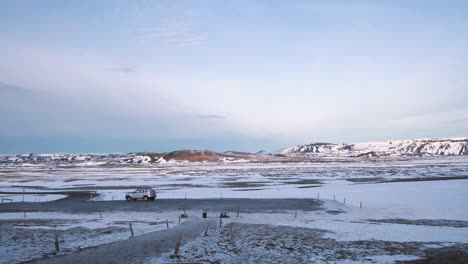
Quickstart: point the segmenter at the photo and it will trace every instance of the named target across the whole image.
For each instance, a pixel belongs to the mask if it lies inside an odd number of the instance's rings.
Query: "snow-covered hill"
[[[43,154],[35,154],[32,153],[28,154],[4,155],[0,156],[0,164],[33,165],[97,165],[106,165],[127,164],[138,163],[139,159],[143,160],[143,156],[141,159],[138,155],[132,153],[126,154],[81,154],[65,153]]]
[[[247,162],[251,160],[257,160],[263,158],[249,153],[233,151],[222,153],[206,150],[180,150],[169,152],[148,152],[132,153],[110,154],[79,154],[67,153],[45,154],[26,154],[0,155],[0,165],[24,165],[28,166],[41,165],[89,166],[121,166],[145,164],[162,163],[171,162],[169,163],[192,162]]]
[[[373,142],[348,144],[317,143],[302,145],[291,146],[280,150],[277,154],[296,157],[301,156],[365,156],[370,157],[393,156],[420,156],[451,155],[468,155],[468,137],[460,138],[423,139],[400,140],[396,141]]]

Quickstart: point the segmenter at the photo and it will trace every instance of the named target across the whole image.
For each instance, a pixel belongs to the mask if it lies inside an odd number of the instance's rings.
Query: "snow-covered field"
[[[269,212],[242,212],[238,218],[234,212],[228,212],[231,217],[222,221],[224,227],[212,232],[209,237],[201,237],[182,246],[181,257],[188,261],[208,261],[237,264],[239,259],[252,263],[262,259],[267,263],[275,259],[287,261],[285,254],[298,263],[321,262],[354,263],[392,263],[397,260],[409,260],[422,257],[425,249],[468,243],[468,157],[453,157],[387,161],[311,163],[248,163],[218,164],[203,163],[157,164],[123,167],[93,165],[76,167],[58,166],[16,166],[9,164],[0,167],[0,198],[12,199],[13,203],[29,202],[43,202],[63,198],[69,192],[88,192],[93,194],[92,202],[107,200],[123,200],[125,192],[141,186],[149,186],[156,189],[159,199],[238,198],[264,199],[299,198],[319,199],[323,202],[321,211],[281,210]],[[136,236],[166,228],[165,219],[169,221],[171,227],[178,225],[179,209],[142,213],[122,211],[88,214],[64,212],[0,212],[0,223],[2,230],[0,249],[2,254],[0,263],[10,263],[50,255],[53,250],[53,230],[58,230],[63,240],[63,255],[82,248],[129,238],[129,222],[132,222]],[[150,263],[175,262],[168,254],[150,259]],[[310,235],[324,247],[319,249],[299,239],[310,239]],[[337,248],[351,248],[341,257],[337,257]],[[250,251],[241,246],[243,242],[252,244]],[[189,215],[199,216],[200,212],[188,211]],[[388,245],[398,249],[390,251]],[[277,234],[268,235],[273,229]]]
[[[223,220],[224,227],[219,229],[208,235],[191,242],[182,248],[178,261],[190,263],[326,263],[392,263],[399,261],[419,259],[424,256],[423,250],[428,249],[468,243],[468,221],[428,220],[424,223],[420,223],[417,216],[413,214],[414,220],[403,224],[398,220],[403,215],[394,213],[389,210],[379,210],[367,208],[349,207],[341,203],[331,200],[323,200],[326,211],[289,211],[274,213],[250,213],[240,214],[238,218],[235,213],[231,213],[229,218]],[[171,263],[176,261],[168,254],[152,259],[147,263]],[[332,214],[326,212],[339,210],[346,213]]]

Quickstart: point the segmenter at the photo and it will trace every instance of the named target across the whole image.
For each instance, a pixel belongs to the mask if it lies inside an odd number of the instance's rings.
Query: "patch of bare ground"
[[[383,182],[404,182],[423,181],[434,181],[453,180],[461,180],[468,179],[468,176],[441,176],[439,177],[425,177],[411,178],[407,178],[389,179]]]
[[[464,228],[468,227],[468,221],[456,220],[434,219],[420,219],[416,220],[402,219],[397,218],[393,219],[380,219],[378,220],[370,219],[366,221],[377,223],[387,223],[398,224],[413,225],[434,226],[450,227],[459,228]]]
[[[239,182],[235,181],[237,182],[223,182],[222,185],[228,188],[248,188],[252,187],[253,188],[260,187],[264,187],[269,185],[269,182]]]
[[[392,178],[386,179],[382,177],[362,178],[347,178],[346,180],[351,182],[358,183],[382,183],[403,182],[411,182],[432,181],[457,180],[463,180],[468,179],[468,176],[443,176],[443,175],[439,177],[430,176],[432,177],[425,177],[403,178]]]
[[[436,247],[441,245],[437,243],[405,242],[398,242],[374,240],[348,241],[339,241],[325,236],[329,231],[317,229],[283,226],[277,226],[253,224],[230,223],[221,230],[206,237],[199,238],[182,249],[179,261],[191,263],[315,263],[331,263],[341,261],[353,261],[363,263],[378,263],[378,256],[393,256],[397,259],[402,256],[422,257],[426,254],[424,250],[427,246]]]
[[[254,188],[252,189],[234,189],[231,191],[238,191],[242,192],[255,191],[263,190],[265,189],[258,188]]]
[[[17,227],[38,227],[38,226],[42,227],[46,226],[47,227],[58,227],[73,224],[81,222],[77,220],[52,219],[32,219],[26,218],[27,213],[24,214],[25,217],[21,219],[22,218],[16,219],[1,219],[0,222],[0,228],[6,228],[14,226]]]
[[[66,188],[60,188],[59,190],[87,191],[108,190],[124,190],[141,188],[143,186],[141,185],[131,185],[109,186],[99,186],[94,185],[90,186],[78,186]],[[193,188],[210,187],[206,185],[195,184],[183,183],[176,183],[174,184],[165,184],[157,185],[156,191],[159,190],[169,188],[173,189],[178,188]],[[49,194],[60,194],[63,192],[52,192]],[[44,194],[48,194],[50,193],[41,192]],[[37,194],[35,193],[25,193],[28,194]],[[22,194],[22,192],[20,192],[16,194]]]
[[[268,176],[270,177],[267,177],[263,175],[261,176],[263,176],[267,178],[267,179],[280,181],[281,180],[289,181],[290,180],[297,180],[300,178],[285,177],[279,176],[279,175],[275,177],[274,177],[271,175]]]
[[[195,184],[162,184],[158,186],[157,190],[160,188],[194,188],[198,188],[211,187],[207,185]]]
[[[211,171],[197,169],[193,169],[195,170],[189,172],[181,170],[167,171],[166,174],[169,175],[183,175],[185,176],[190,175],[191,177],[196,176],[204,176],[209,174],[210,172]]]
[[[115,190],[128,189],[132,189],[140,187],[142,187],[138,185],[116,186],[107,185],[109,186],[104,185],[98,186],[94,184],[78,184],[80,185],[75,185],[72,187],[62,187],[58,189],[51,189],[49,190],[66,191],[85,191],[104,190],[111,189]]]
[[[458,245],[447,247],[426,249],[424,252],[425,255],[423,259],[408,261],[397,261],[397,263],[414,264],[464,264],[468,263],[468,244],[461,244],[463,245]]]
[[[288,184],[313,184],[320,185],[323,183],[319,180],[315,179],[299,179],[295,181],[290,182],[292,181],[283,182],[283,183]]]
[[[366,177],[368,178],[347,178],[344,180],[349,181],[355,183],[373,183],[382,182],[386,179],[382,177],[370,177],[372,178]]]
[[[320,185],[310,185],[306,186],[300,186],[297,188],[314,188],[322,186]]]

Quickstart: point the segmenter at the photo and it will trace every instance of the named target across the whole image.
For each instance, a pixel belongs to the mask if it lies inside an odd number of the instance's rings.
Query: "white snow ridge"
[[[396,141],[373,142],[348,144],[319,143],[315,143],[304,145],[298,145],[285,148],[278,151],[278,154],[289,156],[365,156],[369,157],[390,156],[424,156],[445,155],[468,155],[468,137],[460,138],[425,139],[400,140]]]

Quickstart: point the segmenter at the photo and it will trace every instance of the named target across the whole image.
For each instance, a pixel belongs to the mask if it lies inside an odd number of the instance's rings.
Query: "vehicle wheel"
[[[146,196],[145,196],[142,198],[146,201],[148,201],[150,199]]]
[[[152,197],[151,200],[154,201],[155,199],[155,197]]]
[[[130,196],[126,196],[126,200],[129,201],[131,200],[131,197]]]

